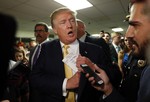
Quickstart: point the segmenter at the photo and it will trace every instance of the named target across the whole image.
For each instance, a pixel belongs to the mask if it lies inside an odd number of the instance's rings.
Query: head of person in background
[[[21,41],[19,41],[16,45],[17,48],[24,50],[25,48],[25,43]]]
[[[131,56],[132,48],[133,50],[133,45],[131,41],[129,41],[131,40],[126,38],[126,37],[123,37],[122,42],[122,48],[118,53],[118,63],[121,73],[122,71],[123,78],[125,73],[124,70],[125,72],[125,68],[127,64],[128,62],[129,64],[129,61],[131,62],[131,60],[129,60],[129,57]]]
[[[13,47],[16,49],[23,50],[26,56],[28,53],[28,49],[25,43],[21,41],[20,41],[16,44],[17,45]]]
[[[124,45],[123,49],[125,53],[130,53],[132,51],[133,47],[132,41],[129,39],[126,38],[128,37],[124,37]]]
[[[83,36],[85,35],[86,37],[86,31],[85,33],[86,26],[82,20],[78,19],[76,19],[77,21],[77,38],[79,39]]]
[[[104,30],[101,30],[99,34],[100,37],[103,37],[104,35]]]
[[[111,35],[112,43],[118,46],[119,44],[120,46],[121,34],[118,32],[115,32],[111,33]]]
[[[34,30],[34,34],[36,38],[36,42],[40,44],[44,41],[47,40],[50,34],[48,30],[48,25],[47,24],[43,22],[40,22],[36,24]]]
[[[14,53],[15,61],[21,61],[25,64],[28,65],[28,57],[26,55],[25,51],[17,48],[15,48]]]
[[[124,36],[122,36],[120,42],[120,47],[123,49],[125,45]]]
[[[38,43],[34,40],[31,40],[29,43],[29,51],[33,49],[37,44]]]
[[[51,17],[51,23],[53,30],[54,31],[56,35],[58,35],[59,38],[61,42],[65,44],[69,44],[73,42],[77,39],[77,27],[76,16],[76,12],[72,11],[69,9],[65,7],[61,7],[63,8],[56,9],[52,14],[50,17]]]
[[[111,36],[109,32],[104,32],[104,36],[102,38],[107,42],[105,43],[110,43]]]

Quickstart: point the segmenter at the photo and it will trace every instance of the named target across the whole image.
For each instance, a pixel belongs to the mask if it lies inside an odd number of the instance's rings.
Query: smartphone
[[[95,77],[94,78],[96,82],[96,84],[101,85],[104,83],[102,79],[90,68],[87,64],[82,64],[80,65],[85,72],[85,73],[89,73],[90,78],[91,77]]]

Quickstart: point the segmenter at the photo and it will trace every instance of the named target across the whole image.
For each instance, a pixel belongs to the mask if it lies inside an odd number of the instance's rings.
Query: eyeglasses
[[[40,33],[45,32],[45,30],[34,30],[35,33],[39,32]]]

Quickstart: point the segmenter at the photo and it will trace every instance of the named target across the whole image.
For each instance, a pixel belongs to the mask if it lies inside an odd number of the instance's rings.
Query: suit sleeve
[[[110,95],[103,99],[102,97],[101,97],[99,102],[129,102],[122,96],[121,96],[119,92],[115,89],[113,89],[112,93]]]

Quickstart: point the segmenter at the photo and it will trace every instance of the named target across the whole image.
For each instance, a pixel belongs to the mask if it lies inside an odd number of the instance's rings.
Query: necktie
[[[41,47],[39,44],[37,47],[37,49],[33,58],[33,64],[31,65],[34,65],[39,56]]]
[[[120,47],[118,46],[116,47],[117,53],[120,51]]]
[[[69,91],[66,97],[65,102],[75,102],[75,94],[76,93],[72,92]],[[72,74],[72,70],[73,69],[69,68],[69,66],[68,66],[65,64],[64,63],[65,73],[66,78],[68,78],[72,77],[73,73]],[[63,52],[64,56],[65,57],[68,53],[67,49],[70,47],[68,45],[64,45],[64,54]]]

